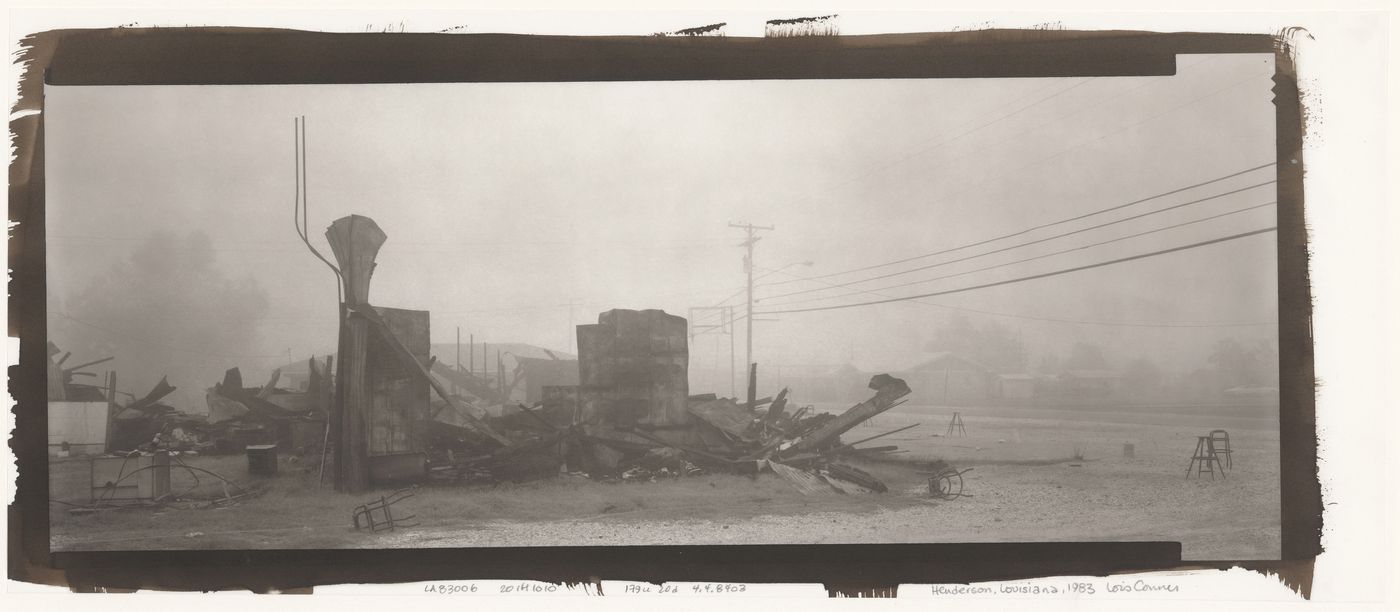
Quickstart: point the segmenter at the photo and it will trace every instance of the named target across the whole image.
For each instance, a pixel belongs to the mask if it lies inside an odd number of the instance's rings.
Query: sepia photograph
[[[211,85],[45,85],[43,96],[49,537],[52,551],[360,549],[796,544],[915,544],[1027,542],[1180,542],[1182,560],[1281,558],[1279,164],[1276,149],[1275,53],[1178,53],[1167,75]],[[819,35],[835,24],[817,19],[769,22],[770,37]]]

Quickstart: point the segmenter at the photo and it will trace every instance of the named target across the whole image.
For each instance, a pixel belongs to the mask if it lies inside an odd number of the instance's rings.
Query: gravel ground
[[[911,424],[921,425],[866,445],[897,444],[904,452],[884,461],[858,464],[891,486],[886,494],[802,496],[780,478],[713,475],[657,483],[607,484],[567,477],[498,490],[438,488],[405,503],[405,511],[418,513],[420,527],[375,535],[355,532],[338,520],[359,498],[314,490],[266,496],[226,510],[135,510],[72,518],[58,507],[52,512],[54,549],[310,548],[859,543],[1166,540],[1183,542],[1183,557],[1191,560],[1276,558],[1280,551],[1279,504],[1279,448],[1276,420],[1243,416],[1100,411],[1068,417],[1053,410],[961,409],[968,436],[945,437],[950,410],[907,408],[905,412],[880,415],[873,426],[855,429],[845,437],[850,441]],[[1234,448],[1233,467],[1222,479],[1186,479],[1186,468],[1197,437],[1215,428],[1229,428]],[[921,463],[940,458],[964,469],[967,497],[949,501],[929,499]],[[62,500],[70,487],[85,486],[86,473],[71,464],[51,472],[53,495]],[[237,459],[218,459],[221,472],[233,473]],[[1123,444],[1134,444],[1135,456],[1125,458]]]
[[[892,428],[923,421],[921,427],[888,438],[911,453],[897,456],[902,462],[862,464],[892,486],[878,508],[793,512],[793,508],[773,507],[754,509],[761,514],[740,520],[680,519],[659,515],[676,509],[642,510],[577,520],[542,522],[490,521],[397,534],[381,542],[386,546],[408,547],[830,543],[887,543],[1156,540],[1181,541],[1186,560],[1277,558],[1280,552],[1278,436],[1266,420],[1259,429],[1242,429],[1240,419],[1232,419],[1233,469],[1216,480],[1186,478],[1186,468],[1197,437],[1215,427],[1207,417],[1182,417],[1193,425],[986,417],[964,414],[969,436],[945,438],[947,415],[933,424],[929,414],[882,414],[880,427]],[[969,497],[948,501],[928,499],[916,461],[942,457],[961,467],[974,466],[965,476]],[[1135,444],[1134,458],[1123,457],[1123,443]]]

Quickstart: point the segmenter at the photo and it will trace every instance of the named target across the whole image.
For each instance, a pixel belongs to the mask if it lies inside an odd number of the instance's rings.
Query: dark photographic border
[[[821,583],[832,593],[892,595],[900,584],[1007,580],[1059,575],[1102,575],[1165,569],[1242,567],[1278,575],[1306,597],[1311,588],[1313,560],[1321,551],[1322,502],[1317,470],[1314,373],[1307,240],[1303,214],[1302,107],[1288,31],[1276,35],[1115,31],[997,30],[963,32],[781,38],[593,37],[485,34],[326,33],[254,28],[52,30],[27,36],[19,60],[26,65],[15,112],[36,111],[9,122],[18,157],[10,165],[10,293],[10,335],[21,339],[19,364],[10,368],[10,391],[16,399],[16,432],[10,442],[19,463],[16,501],[9,507],[9,575],[13,580],[62,585],[81,591],[135,589],[293,591],[333,583],[379,583],[459,579],[524,579],[569,583],[598,583],[602,580]],[[490,548],[476,549],[136,551],[51,553],[49,547],[45,347],[46,343],[43,86],[52,85],[311,84],[796,79],[1140,76],[1175,74],[1177,53],[1272,53],[1276,58],[1273,90],[1276,114],[1282,555],[1278,561],[1181,562],[1179,542],[1065,543]]]

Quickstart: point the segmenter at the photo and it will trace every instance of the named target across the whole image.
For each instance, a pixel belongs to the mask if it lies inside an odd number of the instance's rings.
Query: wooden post
[[[361,316],[351,313],[346,319],[346,343],[343,356],[347,384],[343,388],[341,437],[336,447],[337,466],[343,491],[358,492],[368,488],[368,441],[367,420],[370,403],[370,393],[365,369],[368,343],[368,321]]]
[[[507,391],[506,387],[504,369],[501,353],[498,349],[496,352],[497,374],[497,386],[501,401],[502,406],[508,403]]]
[[[112,451],[113,431],[114,418],[118,410],[117,403],[117,375],[115,371],[110,371],[107,378],[108,396],[108,403],[106,429],[104,436],[104,445],[103,452],[108,453]]]
[[[362,306],[368,307],[369,284],[378,251],[388,236],[370,219],[356,214],[335,220],[325,233],[339,267],[344,284],[344,302],[342,309],[341,343],[338,360],[340,368],[332,417],[336,424],[334,457],[337,491],[360,492],[369,487],[368,454],[368,427],[371,397],[366,369],[370,322],[354,308]]]
[[[746,409],[751,412],[755,409],[756,395],[756,375],[757,367],[756,363],[749,363],[748,381]]]

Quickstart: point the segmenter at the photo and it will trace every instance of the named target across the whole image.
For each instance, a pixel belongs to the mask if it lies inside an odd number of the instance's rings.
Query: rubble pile
[[[844,443],[840,436],[869,419],[897,405],[911,392],[903,380],[882,374],[872,378],[869,385],[875,395],[840,414],[813,413],[810,407],[789,410],[788,389],[783,389],[776,397],[747,402],[707,394],[687,397],[688,423],[680,427],[648,427],[640,425],[592,424],[571,421],[567,403],[544,404],[533,408],[518,405],[516,411],[486,420],[493,429],[516,442],[508,447],[488,448],[488,441],[468,429],[445,424],[433,434],[430,472],[438,480],[475,482],[531,479],[565,471],[605,481],[637,482],[688,476],[704,472],[750,474],[768,471],[783,477],[804,492],[883,493],[888,488],[875,477],[847,463],[851,459],[894,451],[892,446],[857,446],[864,443],[908,428],[902,428],[852,443]]]

